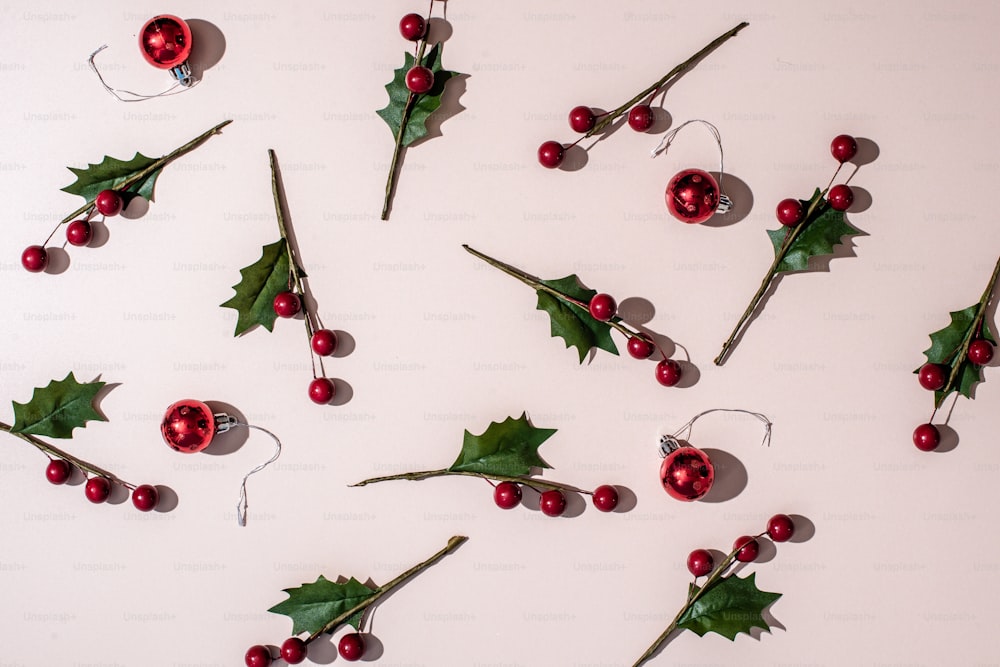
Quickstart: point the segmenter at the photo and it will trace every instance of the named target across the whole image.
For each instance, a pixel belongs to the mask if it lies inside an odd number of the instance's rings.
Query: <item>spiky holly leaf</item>
[[[810,219],[802,222],[803,227],[791,244],[783,258],[776,268],[776,272],[794,272],[807,270],[809,259],[813,257],[833,254],[835,246],[840,244],[843,237],[858,234],[859,230],[848,223],[843,212],[834,210],[824,201],[818,204]],[[768,230],[767,233],[774,247],[775,255],[778,256],[788,234],[792,232],[791,228],[783,227],[775,230]],[[800,200],[806,211],[821,197],[821,191],[817,188],[811,200]]]
[[[567,348],[574,346],[578,349],[581,364],[592,348],[596,347],[617,355],[618,350],[611,336],[611,327],[605,322],[598,321],[591,316],[588,310],[559,298],[544,290],[537,290],[538,303],[536,308],[549,313],[551,321],[551,335],[561,337],[565,340]],[[540,282],[556,291],[567,295],[583,303],[588,303],[597,292],[583,286],[575,273],[557,280],[544,280]]]
[[[686,610],[678,622],[678,628],[688,629],[703,637],[707,632],[715,632],[731,640],[739,633],[749,633],[755,626],[769,631],[769,626],[762,616],[763,610],[779,598],[781,594],[762,591],[755,586],[755,572],[744,578],[733,575],[720,579]]]
[[[84,169],[68,167],[78,178],[75,182],[63,188],[62,191],[79,195],[89,202],[94,200],[99,192],[106,189],[117,190],[120,183],[153,164],[156,160],[137,152],[131,160],[123,161],[106,155],[100,164],[90,164]],[[150,201],[154,201],[154,190],[155,182],[162,168],[152,172],[129,187],[128,191],[141,196]]]
[[[269,612],[289,616],[293,622],[292,636],[303,632],[314,633],[318,632],[330,621],[375,595],[377,590],[369,587],[353,578],[342,584],[332,582],[320,575],[316,582],[283,591],[289,595],[288,599],[270,608]],[[348,620],[357,619],[356,614]]]
[[[273,307],[274,298],[281,292],[288,290],[290,267],[285,239],[281,239],[274,243],[263,247],[261,258],[251,265],[240,270],[242,281],[233,287],[237,294],[220,306],[238,310],[238,319],[234,336],[239,336],[258,323],[271,332],[277,316]]]
[[[932,344],[924,353],[929,363],[941,364],[952,370],[957,362],[960,366],[953,381],[935,393],[935,405],[940,405],[946,396],[955,391],[968,398],[972,398],[972,390],[974,385],[981,380],[980,368],[968,360],[965,354],[969,342],[979,334],[991,343],[997,343],[987,326],[982,326],[979,332],[980,311],[981,305],[976,304],[963,310],[950,312],[951,323],[947,327],[929,334]],[[913,372],[919,373],[919,368]]]
[[[13,401],[15,421],[11,432],[59,438],[71,438],[73,429],[78,427],[85,428],[87,420],[108,421],[92,406],[96,396],[106,383],[99,381],[87,383],[78,383],[71,371],[63,381],[51,381],[45,388],[35,388],[32,397],[28,403],[22,404]]]
[[[556,429],[540,429],[532,426],[524,413],[518,418],[509,417],[501,423],[492,422],[483,434],[476,436],[465,430],[462,450],[456,461],[448,469],[452,471],[464,471],[507,476],[528,475],[533,467],[542,468],[551,467],[542,460],[537,451],[540,445],[555,433]]]
[[[443,69],[441,64],[442,50],[438,43],[423,58],[422,65],[431,69],[434,74],[434,84],[428,92],[417,96],[405,127],[401,145],[406,147],[429,134],[425,124],[429,116],[440,107],[445,85],[447,81],[460,73]],[[394,79],[384,86],[389,96],[389,104],[376,112],[388,125],[394,138],[398,135],[407,103],[411,94],[405,83],[406,73],[414,66],[416,58],[412,55],[406,52],[403,67],[394,71]]]

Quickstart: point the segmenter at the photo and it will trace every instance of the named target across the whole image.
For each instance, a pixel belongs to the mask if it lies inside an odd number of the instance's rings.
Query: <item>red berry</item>
[[[22,254],[21,259],[22,265],[27,271],[35,273],[44,271],[47,264],[47,251],[43,246],[37,245],[32,245],[25,249]]]
[[[89,243],[92,236],[92,228],[90,224],[87,220],[76,220],[68,224],[66,231],[66,237],[68,242],[74,246],[85,246]]]
[[[947,381],[949,373],[949,369],[941,364],[927,363],[922,366],[918,372],[918,380],[921,386],[927,390],[936,391],[942,389]]]
[[[986,365],[992,360],[994,352],[993,345],[988,341],[984,339],[976,339],[971,342],[968,349],[967,356],[968,360],[974,364],[979,365]]]
[[[932,451],[939,446],[941,440],[940,431],[932,424],[926,423],[918,426],[914,431],[912,436],[914,445],[921,451]]]
[[[412,92],[418,94],[427,93],[434,86],[434,75],[433,71],[426,67],[420,66],[414,66],[409,69],[405,76],[405,83],[407,88]]]
[[[417,13],[410,13],[401,18],[399,25],[399,30],[404,39],[411,41],[417,41],[423,38],[426,33],[427,27],[425,19]]]
[[[494,501],[497,506],[503,509],[511,509],[519,505],[522,499],[522,493],[519,485],[513,482],[507,481],[503,481],[496,485],[494,491]]]
[[[328,356],[332,354],[336,351],[338,340],[336,333],[327,329],[322,329],[315,332],[311,339],[311,347],[314,352],[321,356]]]
[[[555,141],[546,141],[538,148],[538,160],[541,165],[547,168],[553,169],[559,166],[562,162],[564,158],[564,150],[563,145]]]
[[[270,667],[272,660],[269,649],[261,645],[255,645],[249,648],[245,655],[245,663],[246,667]]]
[[[539,506],[543,514],[552,517],[560,516],[564,513],[566,506],[566,499],[564,495],[560,490],[553,489],[543,492],[540,497]]]
[[[853,193],[850,187],[844,184],[839,184],[830,189],[827,196],[829,204],[835,211],[845,211],[850,208],[854,198]]]
[[[302,304],[301,299],[298,294],[288,291],[279,293],[274,299],[273,304],[274,311],[277,315],[283,318],[289,318],[293,317],[300,312]]]
[[[117,192],[113,190],[103,190],[96,197],[94,203],[97,211],[106,217],[110,217],[118,215],[122,210],[124,204],[122,196]]]
[[[57,485],[65,484],[70,477],[72,472],[72,468],[68,462],[62,459],[52,459],[49,463],[46,469],[46,477],[50,483]]]
[[[323,377],[317,378],[310,382],[308,391],[310,399],[317,404],[327,404],[331,401],[335,394],[335,385],[330,379]]]
[[[611,512],[617,507],[619,500],[619,495],[617,489],[611,485],[601,485],[594,490],[592,498],[593,504],[599,511],[606,512]]]
[[[154,486],[146,484],[138,486],[133,490],[132,497],[132,503],[137,509],[143,512],[147,512],[153,510],[156,506],[159,500],[158,491]]]
[[[777,542],[786,542],[793,536],[795,528],[793,520],[788,515],[782,514],[776,514],[770,518],[767,524],[767,532],[772,541]]]
[[[651,340],[641,335],[637,335],[629,338],[627,345],[628,352],[632,357],[640,360],[649,358],[653,353],[655,348]]]
[[[779,222],[785,226],[792,227],[800,223],[804,217],[805,211],[801,201],[793,198],[787,198],[780,201],[776,208],[776,216]]]
[[[596,124],[596,117],[592,109],[587,106],[577,106],[570,110],[568,118],[571,129],[579,133],[585,133],[590,131]]]
[[[680,380],[682,376],[682,370],[680,364],[676,361],[672,359],[664,359],[657,363],[655,370],[655,377],[660,384],[667,387],[675,386]]]
[[[365,649],[365,643],[361,634],[357,633],[352,633],[343,636],[340,640],[338,646],[338,651],[342,659],[349,661],[357,661],[363,656]]]
[[[687,567],[690,573],[696,577],[704,576],[710,573],[714,567],[714,560],[710,552],[704,549],[695,549],[689,555],[687,561]]]
[[[736,560],[743,562],[751,562],[755,560],[759,553],[759,543],[751,536],[742,536],[734,542],[733,549],[738,551],[736,555]]]
[[[628,123],[631,128],[637,132],[644,132],[650,129],[654,122],[654,116],[651,106],[644,104],[638,104],[629,111],[628,118]]]
[[[110,495],[111,487],[110,481],[106,478],[102,477],[92,477],[86,482],[85,489],[85,495],[91,502],[96,504],[105,502]]]
[[[281,657],[287,664],[298,664],[304,661],[307,656],[308,650],[307,644],[303,640],[298,637],[290,637],[283,642],[280,648]]]
[[[843,134],[835,137],[831,144],[831,152],[833,156],[838,162],[843,163],[852,159],[855,155],[857,151],[857,144],[855,138],[849,135]]]
[[[598,293],[592,297],[589,303],[589,311],[592,317],[597,320],[603,322],[610,321],[615,315],[617,311],[617,304],[614,298],[608,294]]]

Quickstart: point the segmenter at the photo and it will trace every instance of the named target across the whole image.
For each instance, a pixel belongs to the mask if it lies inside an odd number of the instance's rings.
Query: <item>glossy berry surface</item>
[[[593,504],[599,511],[606,512],[611,512],[618,506],[619,500],[619,495],[617,489],[611,485],[601,485],[594,490],[592,498]]]
[[[146,512],[153,510],[159,502],[158,490],[154,486],[146,484],[147,485],[141,485],[135,488],[132,493],[132,502],[135,508],[141,511]]]
[[[849,161],[856,155],[858,146],[854,137],[846,134],[842,134],[835,137],[831,143],[831,153],[836,160],[841,163]]]
[[[654,115],[652,109],[649,105],[639,104],[631,108],[628,115],[628,124],[635,132],[644,132],[650,129],[654,122]]]
[[[776,208],[776,216],[779,222],[785,226],[792,227],[799,224],[804,217],[805,211],[801,201],[793,198],[787,198],[780,201]]]
[[[564,150],[563,145],[555,141],[546,141],[539,147],[537,155],[539,163],[544,167],[552,169],[557,168],[562,162],[564,158]]]
[[[927,423],[919,425],[914,431],[912,438],[915,446],[922,451],[934,451],[940,444],[941,438],[939,430],[932,424]]]
[[[543,514],[552,517],[560,516],[564,513],[566,506],[566,499],[563,493],[555,488],[542,493],[539,500],[539,507]]]
[[[786,542],[793,536],[795,528],[793,520],[788,515],[782,514],[776,514],[770,518],[767,524],[767,532],[772,541],[777,542]]]
[[[751,562],[755,560],[759,554],[759,543],[751,536],[742,536],[734,542],[733,549],[739,549],[736,555],[736,560],[743,562]]]
[[[343,636],[338,643],[338,651],[342,659],[349,661],[357,661],[363,656],[365,649],[365,644],[362,636],[358,633],[352,633]]]
[[[334,353],[337,349],[338,339],[336,333],[327,329],[322,329],[314,332],[310,342],[312,350],[317,354],[321,356],[328,356]]]
[[[979,365],[986,365],[992,360],[994,353],[994,347],[990,342],[984,339],[976,339],[971,342],[968,349],[967,356],[968,360],[974,364]]]
[[[76,220],[68,224],[66,231],[67,242],[74,246],[80,247],[85,246],[89,243],[92,237],[92,227],[88,220]]]
[[[274,299],[273,304],[274,311],[277,315],[283,318],[289,318],[293,317],[300,312],[302,304],[299,295],[289,291],[279,293]]]
[[[602,293],[598,293],[591,298],[588,307],[591,316],[595,319],[602,322],[610,321],[615,315],[617,311],[617,304],[614,298],[608,294]]]
[[[667,387],[675,386],[681,380],[682,374],[682,370],[680,364],[676,361],[672,359],[664,359],[657,363],[655,370],[655,377],[660,384]]]
[[[50,483],[57,485],[65,484],[70,477],[72,472],[72,468],[68,462],[62,459],[52,459],[46,467],[46,477]]]
[[[649,339],[642,336],[633,336],[628,339],[627,348],[631,357],[638,359],[647,359],[652,355],[655,349],[653,344]]]
[[[113,190],[103,190],[97,196],[94,203],[97,211],[106,217],[116,216],[122,211],[124,203],[123,199],[119,193]]]
[[[579,133],[585,133],[591,130],[596,124],[596,117],[592,109],[587,106],[577,106],[570,111],[568,117],[569,124],[572,130]]]
[[[260,645],[254,645],[248,649],[245,655],[245,663],[246,667],[268,667],[272,664],[272,659],[269,651],[267,647]]]
[[[845,211],[849,209],[853,202],[854,197],[853,192],[850,187],[844,184],[839,184],[831,188],[828,193],[827,198],[831,207],[837,211]]]
[[[87,482],[85,486],[85,494],[88,500],[96,504],[105,502],[110,495],[111,487],[110,481],[103,477],[92,477]]]
[[[695,549],[689,555],[687,561],[687,567],[690,573],[696,577],[704,576],[710,573],[714,566],[714,560],[710,552],[704,549]]]
[[[920,385],[927,390],[936,391],[943,388],[947,380],[949,372],[947,367],[939,364],[927,363],[920,368],[918,374],[918,380]]]
[[[519,485],[513,482],[507,481],[503,481],[496,485],[494,489],[494,501],[496,505],[502,509],[511,509],[519,505],[522,499],[522,493]]]
[[[32,245],[25,249],[22,254],[21,259],[22,265],[27,271],[35,273],[44,271],[47,265],[47,252],[43,246],[37,245]]]
[[[316,378],[310,382],[308,390],[309,397],[315,404],[327,404],[332,400],[335,394],[335,385],[330,379],[324,377]]]
[[[300,637],[290,637],[283,642],[280,648],[281,657],[287,664],[298,664],[302,662],[306,659],[308,651],[307,645]]]
[[[421,66],[414,66],[409,69],[405,76],[405,85],[412,93],[421,94],[429,92],[434,84],[434,73],[428,68]]]
[[[399,24],[399,30],[404,39],[411,41],[417,41],[423,38],[427,30],[427,26],[425,18],[413,12],[402,17]]]

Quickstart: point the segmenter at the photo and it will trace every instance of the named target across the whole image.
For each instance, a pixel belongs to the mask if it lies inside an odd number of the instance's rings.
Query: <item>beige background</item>
[[[0,199],[7,202],[1,255],[2,399],[28,400],[32,388],[68,373],[118,384],[100,403],[109,420],[77,432],[68,449],[131,480],[168,485],[180,498],[174,511],[142,515],[127,504],[92,506],[77,487],[50,487],[39,453],[7,436],[0,462],[0,666],[236,666],[251,643],[279,644],[291,631],[288,619],[265,612],[291,588],[325,573],[384,582],[462,533],[471,537],[465,546],[382,603],[373,619],[383,665],[626,665],[642,653],[680,607],[688,579],[683,560],[694,547],[725,548],[778,511],[804,516],[815,534],[753,567],[760,588],[785,594],[770,610],[779,627],[758,639],[680,634],[653,665],[981,665],[996,664],[999,376],[989,367],[975,401],[959,400],[951,422],[960,442],[947,453],[921,454],[909,440],[933,403],[910,373],[949,312],[976,303],[1000,250],[992,193],[998,175],[996,5],[982,2],[714,2],[451,2],[445,66],[471,75],[455,85],[442,135],[408,151],[390,223],[377,221],[393,138],[373,111],[385,105],[384,86],[407,46],[395,30],[399,17],[425,2],[319,3],[290,9],[266,2],[45,4],[15,1],[2,4]],[[717,168],[717,149],[702,129],[685,130],[667,156],[647,159],[660,136],[621,131],[594,147],[581,171],[547,171],[535,164],[534,151],[544,139],[573,140],[564,117],[574,104],[615,107],[743,18],[752,24],[669,89],[665,103],[674,125],[692,118],[711,120],[722,131],[727,170],[742,182],[744,218],[733,225],[688,227],[666,216],[661,193],[670,175],[685,167]],[[527,509],[495,509],[486,484],[464,478],[347,488],[366,476],[449,465],[463,434],[522,411],[557,434],[541,448],[552,479],[584,487],[620,483],[637,497],[631,512],[550,519]],[[354,352],[327,365],[349,401],[322,409],[307,401],[308,359],[298,321],[233,340],[234,312],[218,308],[262,246],[277,239],[265,149],[278,152],[294,227],[322,318],[354,340]],[[549,331],[529,289],[462,252],[462,242],[547,278],[575,272],[596,289],[652,303],[647,326],[688,348],[694,386],[666,390],[653,381],[653,364],[602,354],[583,367]],[[774,204],[826,184],[834,168],[828,141],[842,131],[867,139],[880,153],[854,177],[860,203],[848,218],[866,233],[824,271],[785,278],[724,368],[710,362],[770,264]],[[71,265],[60,275],[29,275],[17,259],[80,201],[62,191],[76,168],[104,156],[161,155],[227,117],[236,121],[223,134],[164,170],[147,216],[110,220],[104,246],[70,250]],[[142,63],[133,39],[143,21],[162,11],[211,23],[225,36],[225,53],[195,89],[178,96],[125,106],[108,97],[84,63],[88,52],[107,42],[99,63],[116,86],[151,92],[166,86],[167,75]],[[251,480],[250,525],[238,529],[234,514],[239,478],[271,450],[259,434],[232,454],[181,456],[162,445],[157,428],[164,407],[183,396],[226,402],[283,438],[280,462]],[[712,406],[766,411],[776,425],[769,449],[753,419],[718,416],[699,421],[694,443],[717,452],[721,478],[747,477],[745,489],[725,502],[675,503],[658,488],[656,438]],[[330,644],[313,655],[330,662]]]

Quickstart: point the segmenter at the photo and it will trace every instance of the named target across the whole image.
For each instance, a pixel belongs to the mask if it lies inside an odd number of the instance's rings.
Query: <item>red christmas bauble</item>
[[[708,456],[699,449],[686,445],[678,448],[668,454],[663,461],[660,471],[660,478],[666,493],[677,500],[686,501],[693,501],[699,499],[709,492],[714,481],[715,473],[714,467]]]
[[[188,60],[191,51],[192,41],[192,36],[190,28],[184,20],[172,15],[160,15],[148,21],[139,32],[139,44],[142,54],[146,61],[157,68],[170,69]]]
[[[184,453],[197,453],[208,447],[217,431],[214,416],[210,408],[202,402],[191,399],[184,399],[174,403],[167,408],[161,427],[161,433],[167,445],[176,451]]]
[[[665,193],[665,201],[669,212],[680,221],[691,224],[703,223],[714,215],[720,203],[720,188],[714,177],[707,172],[699,169],[686,169],[675,175],[668,184]]]

